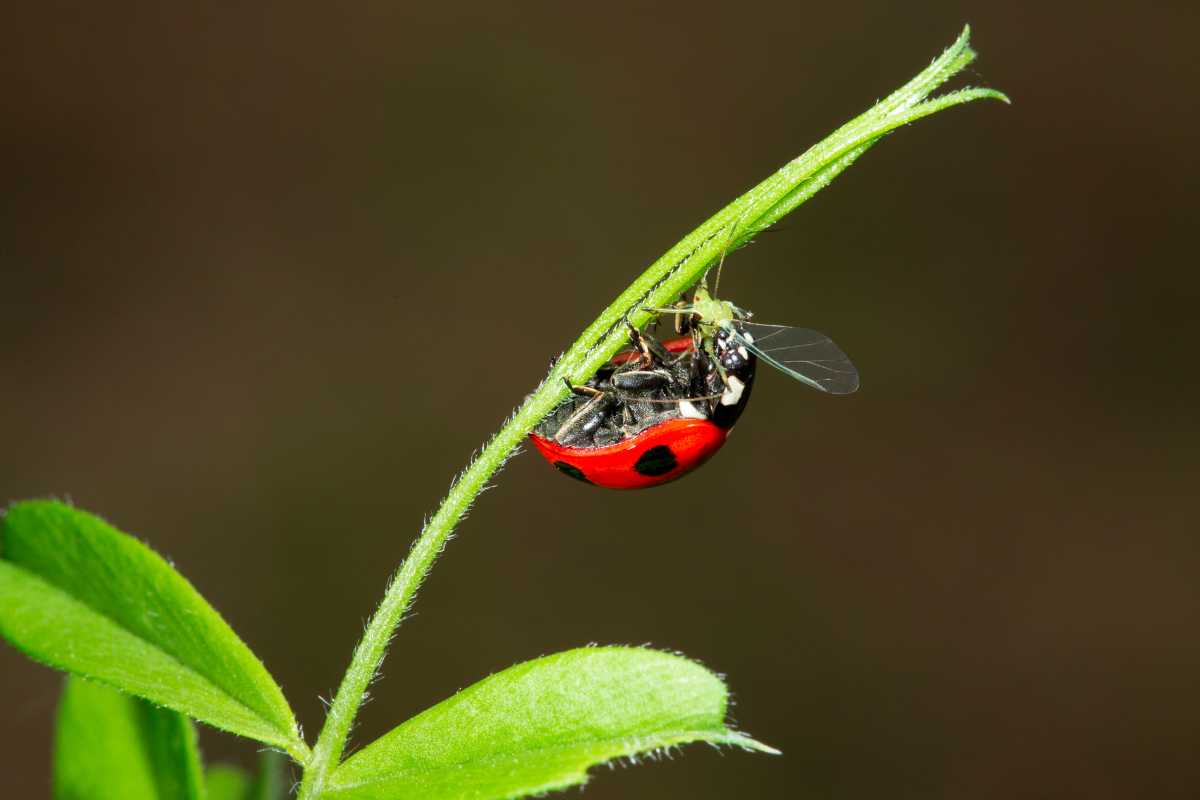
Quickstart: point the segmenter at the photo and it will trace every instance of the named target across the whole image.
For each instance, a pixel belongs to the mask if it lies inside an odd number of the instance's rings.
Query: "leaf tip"
[[[957,98],[963,103],[986,99],[991,100],[996,100],[1008,105],[1012,104],[1011,99],[1005,93],[991,88],[977,87],[970,87],[940,96]]]
[[[743,734],[737,733],[732,733],[726,743],[740,748],[746,751],[763,753],[770,755],[782,755],[782,751]]]
[[[972,60],[978,55],[974,51],[970,46],[970,40],[971,28],[969,24],[964,24],[963,29],[953,43],[948,49],[948,54],[953,58],[965,58],[966,63]]]

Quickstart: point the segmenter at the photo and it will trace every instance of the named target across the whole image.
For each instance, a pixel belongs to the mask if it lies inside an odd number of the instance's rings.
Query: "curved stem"
[[[432,518],[428,521],[399,570],[391,580],[382,603],[376,611],[354,653],[351,664],[336,695],[304,776],[299,796],[303,799],[317,797],[332,766],[336,766],[362,699],[381,665],[394,630],[405,615],[417,590],[458,522],[487,483],[529,431],[559,402],[558,396],[565,393],[565,386],[561,392],[540,391],[530,398],[485,447],[453,484],[447,496]]]
[[[563,377],[575,384],[584,382],[625,343],[624,318],[640,328],[653,316],[646,308],[666,306],[701,277],[707,268],[726,252],[741,246],[823,188],[880,138],[896,128],[950,106],[986,97],[1007,100],[1000,93],[984,89],[963,90],[926,102],[928,95],[969,63],[975,55],[968,46],[969,29],[965,29],[955,44],[910,82],[858,118],[845,125],[713,216],[655,262],[600,314],[556,364],[547,377],[454,482],[445,500],[425,526],[390,585],[355,651],[306,768],[298,800],[318,799],[329,775],[337,765],[366,690],[378,672],[394,630],[406,614],[417,591],[455,527],[480,492],[533,427],[567,396]]]

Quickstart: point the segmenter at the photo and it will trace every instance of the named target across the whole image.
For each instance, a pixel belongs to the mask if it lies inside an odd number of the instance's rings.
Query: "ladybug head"
[[[721,326],[714,335],[714,345],[715,353],[720,364],[727,374],[742,377],[744,381],[746,369],[751,369],[754,358],[727,327]]]
[[[732,331],[722,326],[713,336],[713,348],[722,375],[713,377],[713,389],[720,395],[714,404],[710,419],[717,425],[727,430],[731,428],[741,415],[749,399],[755,375],[757,360],[753,353],[749,352]]]

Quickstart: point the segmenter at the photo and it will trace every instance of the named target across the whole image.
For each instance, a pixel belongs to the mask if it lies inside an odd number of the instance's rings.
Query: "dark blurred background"
[[[586,643],[644,643],[685,652],[728,676],[739,726],[786,752],[780,759],[697,747],[663,764],[598,772],[587,798],[1194,796],[1200,781],[1196,417],[1199,282],[1194,252],[1199,14],[1192,3],[656,5],[651,11],[556,4],[287,4],[238,8],[136,4],[11,9],[1,36],[0,499],[66,496],[164,552],[222,612],[280,680],[311,737],[387,578],[465,460],[543,375],[547,362],[643,267],[720,206],[913,75],[971,23],[980,57],[966,79],[1010,92],[1015,105],[972,104],[897,132],[784,224],[727,263],[723,293],[769,320],[830,332],[861,368],[863,391],[834,401],[765,372],[737,434],[715,462],[679,483],[643,493],[608,493],[565,480],[530,452],[514,460],[460,529],[402,629],[354,740],[358,746],[461,687],[519,660]],[[0,795],[45,798],[58,676],[0,647]],[[209,757],[251,763],[254,745],[204,731]]]

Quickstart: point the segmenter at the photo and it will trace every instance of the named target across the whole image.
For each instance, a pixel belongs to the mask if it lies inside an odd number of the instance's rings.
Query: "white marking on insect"
[[[729,376],[727,386],[721,397],[720,402],[721,406],[730,406],[735,405],[740,401],[745,387],[744,383],[734,376]]]
[[[678,403],[681,416],[684,418],[699,419],[707,419],[707,415],[699,409],[689,400],[682,400]]]

